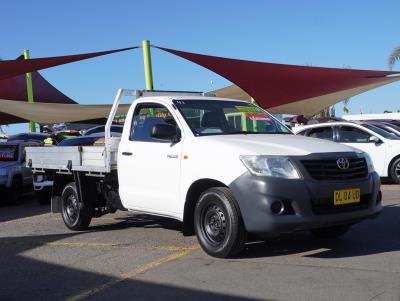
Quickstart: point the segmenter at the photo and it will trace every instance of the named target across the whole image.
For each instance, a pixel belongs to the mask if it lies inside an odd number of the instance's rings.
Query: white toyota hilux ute
[[[193,93],[142,92],[127,90],[119,90],[106,125],[105,145],[100,146],[27,148],[27,164],[37,173],[53,171],[54,183],[52,194],[52,212],[60,212],[67,227],[73,230],[81,230],[88,227],[92,218],[121,209],[173,218],[182,221],[183,233],[187,235],[196,234],[202,249],[212,256],[221,257],[234,256],[242,250],[248,233],[267,236],[309,229],[317,237],[334,238],[345,233],[351,225],[364,219],[374,217],[382,210],[379,178],[368,155],[349,147],[332,142],[296,136],[266,111],[251,103],[236,100],[215,98]],[[123,95],[138,96],[133,102],[127,114],[121,138],[110,137],[109,129]]]

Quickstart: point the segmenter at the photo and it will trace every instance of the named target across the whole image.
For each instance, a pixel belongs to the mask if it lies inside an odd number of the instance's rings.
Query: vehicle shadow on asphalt
[[[316,238],[307,232],[301,232],[285,235],[275,238],[269,238],[261,241],[249,243],[246,248],[238,257],[246,258],[270,257],[306,253],[303,257],[320,258],[341,258],[361,256],[390,252],[400,250],[400,206],[388,205],[383,208],[382,213],[374,219],[366,220],[353,226],[345,235],[340,238],[329,240],[320,239]]]
[[[113,230],[131,228],[161,228],[169,230],[179,231],[182,232],[182,223],[173,219],[166,218],[154,216],[143,214],[136,214],[131,216],[125,217],[118,217],[113,219],[119,222],[111,224],[103,225],[99,225],[91,226],[90,230],[96,231],[100,230],[101,231]]]
[[[67,234],[32,236],[0,238],[0,277],[2,281],[0,288],[0,299],[5,300],[61,300],[73,296],[81,296],[82,292],[105,285],[107,288],[89,297],[98,300],[118,300],[123,298],[127,300],[227,300],[237,301],[242,300],[248,301],[257,299],[238,297],[219,293],[203,291],[164,284],[159,284],[130,278],[119,281],[116,277],[73,268],[62,262],[55,264],[41,260],[33,259],[29,252],[44,246],[51,248],[52,243],[84,234],[85,232],[72,232]]]
[[[37,200],[33,199],[31,195],[25,195],[15,204],[6,204],[4,203],[0,204],[0,223],[17,219],[35,216],[38,215],[45,214],[50,212],[50,205],[39,205]]]

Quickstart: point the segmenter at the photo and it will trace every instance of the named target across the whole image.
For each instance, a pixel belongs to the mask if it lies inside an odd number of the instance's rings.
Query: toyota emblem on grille
[[[337,160],[337,164],[338,168],[343,170],[348,169],[350,164],[348,159],[343,157],[338,159]]]

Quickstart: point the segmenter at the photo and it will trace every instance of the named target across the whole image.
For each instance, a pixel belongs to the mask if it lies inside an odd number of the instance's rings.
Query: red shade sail
[[[0,61],[0,80],[12,77],[30,72],[39,70],[60,65],[73,62],[110,54],[129,50],[134,49],[139,47],[129,47],[131,48],[126,48],[107,51],[73,55],[53,57],[39,58],[24,60],[8,60]]]
[[[386,77],[389,75],[400,74],[400,72],[392,71],[382,71],[347,69],[315,67],[279,64],[233,59],[186,52],[160,47],[155,47],[176,55],[198,64],[226,78],[256,100],[258,104],[264,108],[280,108],[274,112],[285,113],[311,115],[328,106],[347,98],[377,87],[400,79],[400,77]],[[301,111],[307,109],[306,113]],[[291,105],[296,102],[296,106]]]
[[[50,103],[76,104],[76,102],[65,95],[53,86],[36,71],[31,73],[33,85],[34,98],[35,102]],[[27,102],[27,97],[26,80],[25,75],[21,75],[7,79],[0,80],[0,99],[3,99]],[[0,112],[0,124],[9,124],[27,122],[27,120],[15,116]]]
[[[139,47],[126,48],[107,51],[56,57],[41,58],[25,60],[20,57],[15,60],[0,61],[0,99],[19,101],[27,101],[27,94],[25,73],[31,72],[32,76],[34,99],[35,102],[46,103],[71,104],[76,104],[76,102],[65,95],[44,79],[36,70],[43,69],[90,58],[134,49]],[[9,124],[26,122],[29,120],[2,112],[0,112],[0,124]]]

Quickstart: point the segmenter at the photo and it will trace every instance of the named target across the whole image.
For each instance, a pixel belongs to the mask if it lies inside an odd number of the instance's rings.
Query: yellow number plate
[[[358,188],[354,188],[356,189],[352,189],[338,190],[334,191],[334,204],[335,206],[353,203],[357,203],[360,202],[360,189]]]

